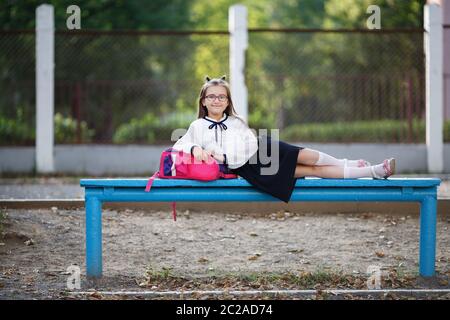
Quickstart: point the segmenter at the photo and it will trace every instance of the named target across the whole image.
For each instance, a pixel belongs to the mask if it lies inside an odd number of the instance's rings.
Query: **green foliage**
[[[7,214],[4,210],[0,209],[0,240],[2,240],[4,225],[5,219],[6,221]]]
[[[11,119],[0,115],[0,145],[35,145],[35,126],[31,126],[19,117],[16,119]],[[54,117],[55,142],[60,144],[65,143],[77,143],[77,121],[69,117],[64,117],[57,112]],[[89,129],[86,122],[82,121],[80,124],[81,142],[90,142],[95,132],[93,129]]]
[[[65,117],[59,113],[56,113],[54,117],[55,135],[55,142],[59,144],[66,143],[70,144],[78,142],[77,131],[77,126],[78,122],[70,117]],[[95,133],[95,129],[89,129],[85,121],[80,121],[80,141],[86,143],[91,142],[93,137]]]
[[[334,75],[371,75],[370,81],[379,75],[400,79],[389,95],[390,104],[383,107],[396,115],[400,113],[400,103],[396,100],[404,93],[398,83],[405,80],[397,76],[402,74],[423,75],[422,35],[347,34],[331,33],[250,33],[246,62],[246,81],[249,91],[249,124],[255,128],[286,127],[286,136],[331,141],[341,131],[342,141],[362,138],[359,133],[345,132],[347,126],[337,124],[330,130],[329,125],[311,124],[332,121],[344,122],[356,119],[375,119],[371,115],[357,116],[359,110],[374,110],[373,102],[361,101],[352,106],[346,99],[356,91],[358,97],[365,89],[344,81],[326,79]],[[151,143],[168,139],[174,128],[187,128],[188,124],[183,117],[169,116],[170,113],[192,114],[196,112],[195,98],[206,74],[215,77],[229,72],[229,39],[227,35],[128,36],[56,34],[55,41],[56,58],[55,79],[83,85],[82,97],[89,103],[80,107],[98,111],[90,113],[90,122],[96,126],[96,139],[118,143],[136,142]],[[364,28],[368,15],[365,10],[372,4],[381,6],[381,28],[402,27],[422,27],[424,0],[294,0],[282,1],[260,0],[220,0],[212,1],[156,0],[152,1],[130,0],[74,1],[68,0],[0,1],[0,18],[3,30],[20,29],[35,29],[35,8],[44,2],[55,6],[55,26],[57,30],[66,30],[67,6],[77,4],[81,9],[81,30],[187,30],[228,30],[228,7],[240,3],[248,8],[248,28]],[[34,131],[29,120],[19,119],[2,111],[26,104],[31,111],[34,107],[34,89],[23,88],[23,83],[34,78],[34,35],[19,35],[0,52],[0,85],[8,94],[0,97],[0,143],[20,143],[34,142]],[[385,121],[382,129],[355,125],[356,132],[368,132],[366,139],[371,142],[380,139],[406,141],[407,125]],[[74,122],[59,120],[55,141],[71,143],[75,140]],[[84,142],[90,140],[92,131],[82,125]],[[414,133],[422,139],[424,131],[413,129]],[[108,83],[108,87],[96,86],[90,83]],[[70,104],[62,112],[58,105],[56,111],[66,114]],[[304,131],[309,125],[320,129]],[[376,85],[370,89],[377,96]],[[6,35],[2,42],[11,41]],[[421,88],[418,82],[413,88]]]
[[[249,125],[251,128],[258,129],[271,129],[275,127],[275,113],[265,114],[263,113],[261,109],[257,108],[256,108],[249,114],[248,121]]]
[[[328,28],[366,28],[366,19],[370,16],[366,12],[368,5],[379,5],[381,13],[381,28],[393,28],[398,27],[402,28],[411,27],[423,27],[423,7],[426,3],[426,0],[405,1],[403,0],[327,0],[325,4],[326,19],[323,25]]]
[[[156,137],[155,133],[158,126],[158,118],[153,114],[149,113],[140,118],[134,118],[130,121],[118,127],[113,137],[113,143],[128,143],[132,141],[136,143],[152,143],[156,141]]]
[[[19,119],[17,120],[4,117],[0,115],[0,145],[10,145],[17,144],[21,145],[26,144],[33,144],[35,137],[35,130],[24,122]]]
[[[288,141],[325,142],[338,142],[345,143],[358,142],[377,143],[381,142],[392,143],[407,143],[409,126],[406,121],[390,120],[381,120],[379,121],[366,121],[323,123],[305,123],[288,126],[280,132],[281,139]],[[176,129],[187,129],[190,123],[197,117],[193,112],[181,113],[168,114],[162,117],[149,113],[140,118],[133,118],[127,123],[121,125],[116,131],[113,138],[113,143],[167,143],[175,141],[170,138]],[[35,134],[34,128],[16,120],[0,117],[0,144],[5,145],[16,145],[34,144]],[[55,117],[55,141],[60,144],[77,142],[77,122],[73,119],[57,113]],[[249,115],[250,127],[256,129],[268,129],[275,128],[273,120],[258,111]],[[424,143],[425,135],[425,122],[414,118],[411,129],[413,142]],[[91,142],[95,130],[88,128],[86,122],[82,121],[80,126],[82,142]],[[445,121],[444,126],[444,142],[450,142],[450,121]]]
[[[147,282],[160,281],[169,280],[175,277],[172,270],[174,268],[168,267],[162,267],[160,270],[149,266],[146,270],[144,277]]]
[[[391,143],[404,143],[408,142],[408,125],[407,121],[387,120],[379,121],[362,121],[348,122],[326,123],[312,123],[292,125],[283,130],[280,134],[281,138],[290,141],[323,142],[337,142],[346,143],[357,142],[378,143],[382,142]],[[425,122],[416,119],[412,121],[412,137],[415,141],[424,143],[425,135]],[[444,122],[444,141],[450,142],[450,121]]]
[[[74,4],[79,5],[81,12],[81,29],[121,30],[156,29],[178,29],[183,26],[189,26],[190,1],[178,0],[154,0],[150,1],[132,0],[104,0],[100,1],[80,0],[75,2],[71,0],[22,0],[18,1],[0,1],[0,21],[2,21],[2,29],[35,29],[35,13],[36,7],[42,4],[53,4],[55,13],[55,28],[61,30],[66,30],[66,20],[69,15],[66,12],[67,7]]]
[[[161,117],[159,117],[152,113],[146,113],[143,117],[131,119],[128,123],[122,124],[116,131],[113,137],[113,142],[118,144],[123,143],[149,143],[162,142],[166,143],[176,141],[180,136],[172,138],[172,135],[176,129],[187,129],[189,125],[196,117],[196,115],[192,113],[184,113],[180,112],[178,113],[174,113]]]

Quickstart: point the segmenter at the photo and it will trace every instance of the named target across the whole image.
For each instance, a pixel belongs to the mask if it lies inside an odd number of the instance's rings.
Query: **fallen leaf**
[[[224,239],[235,239],[235,236],[233,235],[225,235],[221,237]]]
[[[203,257],[202,257],[198,259],[198,262],[201,263],[205,263],[209,262],[209,260]]]
[[[33,239],[30,238],[30,239],[24,242],[24,243],[26,246],[30,246],[35,244],[33,240]]]
[[[439,284],[442,286],[448,286],[449,283],[448,280],[442,279],[439,281]]]
[[[276,217],[279,218],[284,218],[285,216],[285,215],[284,211],[279,211],[276,213]]]
[[[94,292],[89,295],[91,298],[98,299],[103,299],[103,297],[100,293],[96,292]]]
[[[300,253],[304,251],[304,249],[288,249],[287,252],[292,253]]]

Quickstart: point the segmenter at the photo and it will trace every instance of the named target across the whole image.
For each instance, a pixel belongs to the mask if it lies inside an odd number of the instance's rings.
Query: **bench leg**
[[[435,272],[436,236],[436,225],[437,205],[437,201],[436,197],[427,197],[421,202],[420,215],[420,246],[419,269],[420,275],[426,277],[434,276]]]
[[[86,260],[87,278],[100,278],[102,275],[102,212],[101,214],[102,206],[101,201],[94,197],[87,197],[86,201]]]

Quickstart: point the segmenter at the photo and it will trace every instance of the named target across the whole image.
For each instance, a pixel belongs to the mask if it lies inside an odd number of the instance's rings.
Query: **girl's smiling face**
[[[228,105],[228,97],[226,88],[222,86],[218,85],[210,86],[206,91],[205,98],[203,99],[203,103],[206,107],[208,111],[208,117],[218,120],[222,118],[224,112]]]

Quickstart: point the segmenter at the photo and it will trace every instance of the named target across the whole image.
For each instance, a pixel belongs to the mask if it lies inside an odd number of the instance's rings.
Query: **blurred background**
[[[425,143],[425,69],[423,34],[423,6],[427,0],[289,0],[283,1],[261,0],[239,0],[248,10],[249,44],[247,52],[245,74],[248,89],[249,123],[252,128],[281,128],[281,138],[290,141],[326,142]],[[73,0],[46,1],[55,6],[55,144],[170,144],[170,133],[177,128],[186,128],[197,116],[197,97],[205,75],[218,76],[229,73],[229,51],[228,8],[237,2],[228,0],[206,1],[202,0],[104,1],[76,1],[81,10],[81,30],[66,30],[67,8]],[[5,1],[0,1],[0,146],[33,146],[35,142],[35,8],[45,1]],[[368,33],[366,8],[372,4],[380,5],[382,29]],[[450,115],[445,114],[444,141],[450,141]]]

